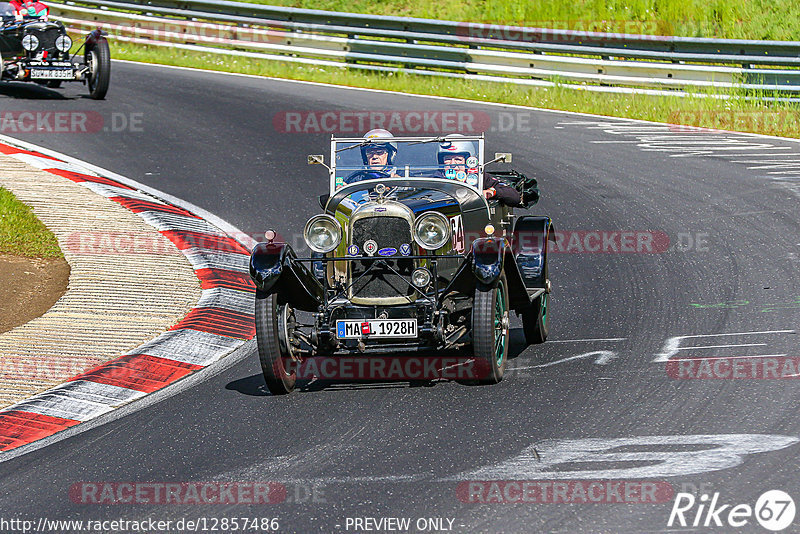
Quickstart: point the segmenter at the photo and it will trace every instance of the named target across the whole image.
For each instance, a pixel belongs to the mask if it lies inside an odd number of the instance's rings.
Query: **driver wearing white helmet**
[[[383,177],[399,177],[394,166],[394,160],[397,153],[397,143],[393,141],[394,137],[390,132],[384,129],[372,129],[364,135],[364,142],[360,148],[363,164],[366,170],[356,171],[345,179],[345,183],[354,183],[363,180]]]
[[[447,136],[451,139],[440,143],[437,154],[439,164],[444,166],[444,173],[437,173],[441,178],[455,173],[466,173],[466,163],[469,158],[475,156],[477,152],[474,142],[463,140],[453,140],[454,137],[462,137],[460,133]],[[522,205],[521,196],[518,190],[501,182],[489,174],[484,174],[484,196],[488,199],[496,199],[508,206],[517,207]]]

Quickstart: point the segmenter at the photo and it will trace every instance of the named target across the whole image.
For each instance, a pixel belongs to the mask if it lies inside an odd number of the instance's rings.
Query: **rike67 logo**
[[[720,500],[720,495],[717,491],[711,497],[704,493],[698,499],[692,493],[677,493],[669,518],[667,526],[696,527],[732,527],[737,528],[750,525],[753,518],[765,529],[775,532],[782,531],[791,525],[796,514],[795,504],[791,496],[780,490],[768,490],[757,499],[754,507],[749,504],[723,504]]]

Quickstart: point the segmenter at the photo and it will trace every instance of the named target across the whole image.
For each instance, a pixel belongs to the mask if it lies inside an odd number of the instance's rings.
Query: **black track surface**
[[[551,256],[550,342],[523,349],[521,328],[515,328],[507,378],[495,387],[471,387],[450,382],[415,388],[406,384],[339,384],[272,398],[265,390],[256,355],[199,385],[155,405],[0,465],[0,509],[4,518],[99,519],[277,517],[286,532],[345,532],[347,517],[450,517],[455,532],[665,532],[672,502],[641,504],[466,504],[457,499],[456,486],[465,473],[512,458],[534,443],[550,440],[722,434],[764,434],[800,437],[799,386],[795,380],[673,380],[655,359],[670,336],[795,329],[800,322],[800,200],[790,184],[742,162],[772,149],[676,156],[671,150],[646,150],[636,132],[590,128],[598,119],[558,113],[525,112],[527,131],[488,132],[487,152],[513,151],[515,168],[538,178],[543,198],[532,212],[552,215],[558,230],[655,231],[667,233],[674,245],[662,253],[564,253]],[[489,114],[498,126],[498,114],[519,110],[215,74],[115,63],[107,101],[90,101],[79,84],[58,91],[20,84],[0,84],[0,110],[98,111],[110,122],[112,113],[141,117],[141,132],[7,134],[80,158],[195,203],[253,235],[273,227],[284,233],[299,233],[308,217],[318,211],[317,196],[327,189],[324,168],[306,166],[306,153],[328,153],[328,134],[288,134],[275,131],[274,114],[294,110],[460,110]],[[276,481],[288,484],[289,502],[272,505],[98,505],[73,503],[67,492],[80,481],[153,482],[228,481]],[[781,489],[800,498],[800,444],[746,456],[739,466],[661,478],[678,490],[693,485],[712,489],[724,503],[751,503],[766,489]],[[776,353],[798,355],[796,334],[703,338],[691,344],[767,344],[693,352],[694,357]],[[615,352],[605,366],[588,357],[533,368],[600,349]],[[674,244],[685,233],[704,236],[707,246],[684,250]],[[787,154],[800,152],[794,143],[767,140]],[[664,131],[663,135],[688,136],[702,144],[708,134]],[[295,497],[315,485],[318,503]],[[521,472],[511,479],[558,479]],[[739,531],[761,531],[753,519]],[[620,341],[569,341],[621,337]]]

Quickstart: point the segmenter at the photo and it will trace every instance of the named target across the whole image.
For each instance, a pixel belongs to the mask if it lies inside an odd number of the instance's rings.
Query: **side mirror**
[[[324,165],[324,156],[322,155],[308,155],[307,158],[307,163],[310,165],[314,165],[318,164],[320,165]]]
[[[512,153],[495,153],[495,157],[491,160],[484,163],[484,166],[497,162],[511,163],[512,159]]]

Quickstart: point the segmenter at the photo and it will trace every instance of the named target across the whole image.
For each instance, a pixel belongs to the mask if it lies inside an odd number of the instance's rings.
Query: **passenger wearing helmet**
[[[365,141],[361,148],[362,160],[365,170],[356,171],[345,179],[344,183],[353,183],[364,180],[375,179],[383,177],[398,177],[394,163],[397,152],[397,143],[393,141],[394,137],[390,132],[384,129],[372,129],[363,136]]]
[[[452,139],[439,144],[437,155],[439,164],[444,166],[444,172],[437,172],[436,177],[451,177],[460,173],[466,173],[466,168],[467,159],[476,155],[477,150],[473,141],[451,140],[456,137],[460,137],[460,133],[447,136]],[[522,206],[520,193],[516,188],[506,185],[490,175],[484,174],[484,196],[488,199],[496,199],[508,206],[515,207]]]
[[[35,0],[10,0],[10,3],[20,17],[28,16],[41,18],[46,21],[50,10],[45,4]]]

